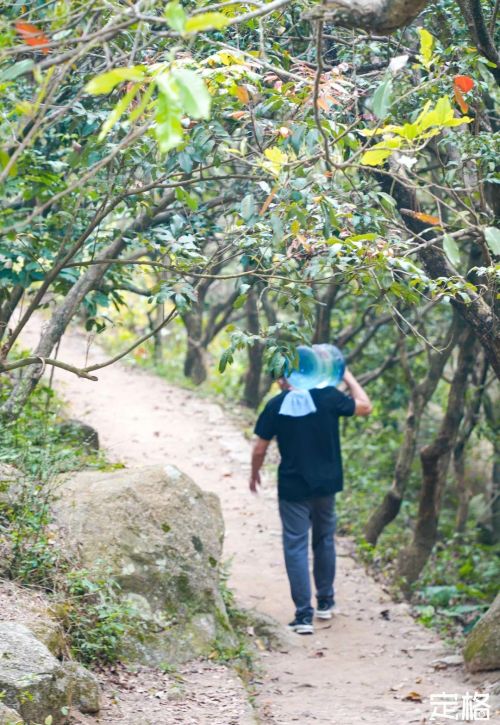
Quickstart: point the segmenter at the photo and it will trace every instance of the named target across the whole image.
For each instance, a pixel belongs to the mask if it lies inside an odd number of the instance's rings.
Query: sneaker
[[[292,622],[287,625],[290,630],[302,635],[310,634],[314,634],[314,628],[311,617],[296,617]]]
[[[331,619],[334,611],[334,604],[327,602],[329,601],[319,600],[315,613],[316,618],[324,620],[328,620]]]

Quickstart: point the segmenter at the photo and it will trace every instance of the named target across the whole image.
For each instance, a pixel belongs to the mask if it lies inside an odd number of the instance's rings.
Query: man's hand
[[[261,486],[260,470],[264,461],[265,457],[270,441],[258,437],[255,442],[252,453],[251,468],[251,473],[249,486],[251,493],[258,493],[258,486]]]
[[[261,486],[261,479],[260,474],[261,473],[257,472],[251,474],[249,486],[252,493],[257,493],[258,491],[258,486]]]
[[[343,379],[346,384],[355,403],[355,415],[364,416],[370,415],[372,411],[372,404],[368,396],[362,387],[355,378],[350,371],[346,368]]]

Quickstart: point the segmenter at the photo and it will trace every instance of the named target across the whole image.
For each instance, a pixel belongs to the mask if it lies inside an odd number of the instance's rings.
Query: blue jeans
[[[283,543],[286,569],[290,584],[291,594],[296,610],[296,617],[312,617],[314,612],[311,602],[311,590],[308,561],[309,537],[309,530],[312,526],[313,572],[317,598],[334,605],[335,549],[334,536],[336,524],[335,505],[335,495],[323,497],[312,498],[298,502],[279,500],[279,509],[283,530]]]

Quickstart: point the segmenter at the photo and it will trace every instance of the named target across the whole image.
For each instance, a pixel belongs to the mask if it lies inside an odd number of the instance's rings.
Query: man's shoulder
[[[343,392],[334,386],[329,386],[319,389],[314,389],[313,394],[313,398],[317,404],[321,404],[334,409],[348,407],[352,404],[352,399]]]
[[[272,411],[281,407],[281,404],[288,391],[283,391],[278,394],[272,397],[266,404],[265,409]]]

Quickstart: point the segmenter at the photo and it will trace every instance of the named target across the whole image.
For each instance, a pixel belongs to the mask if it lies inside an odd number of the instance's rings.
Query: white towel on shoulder
[[[293,417],[301,417],[318,411],[309,390],[302,390],[292,388],[285,396],[279,411],[279,415],[287,415]]]

